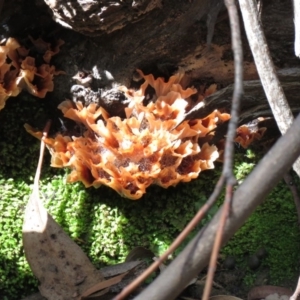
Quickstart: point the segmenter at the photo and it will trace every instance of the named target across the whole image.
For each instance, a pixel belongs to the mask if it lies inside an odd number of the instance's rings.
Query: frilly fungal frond
[[[59,48],[63,42],[60,40],[57,46],[52,51],[45,49],[45,60],[47,63],[36,67],[35,58],[28,56],[29,51],[23,47],[13,38],[9,38],[6,42],[6,44],[0,46],[0,110],[4,107],[7,99],[12,96],[16,96],[20,93],[22,89],[27,89],[28,92],[40,98],[44,98],[48,91],[53,91],[53,79],[54,75],[58,75],[60,72],[55,71],[55,67],[48,64],[50,60],[51,56],[55,55],[59,50]],[[39,43],[41,43],[42,39],[38,39]]]
[[[59,106],[65,117],[71,119],[84,128],[81,136],[77,137],[58,134],[53,138],[47,138],[45,141],[52,155],[51,166],[60,168],[67,167],[72,170],[68,177],[68,182],[82,181],[86,187],[106,185],[117,191],[120,195],[132,199],[138,199],[145,193],[148,186],[155,184],[165,187],[174,186],[180,182],[187,182],[197,177],[202,170],[214,168],[214,162],[219,156],[219,151],[215,145],[210,145],[205,141],[219,123],[226,121],[230,118],[229,114],[220,112],[216,110],[203,119],[187,120],[179,124],[181,117],[188,107],[190,97],[198,91],[193,88],[183,89],[180,83],[183,74],[173,75],[167,83],[161,78],[156,79],[151,75],[145,75],[139,71],[145,81],[137,91],[130,90],[125,87],[121,88],[128,99],[129,105],[125,110],[126,118],[111,116],[102,108],[93,103],[85,107],[81,102],[64,101]],[[147,105],[143,104],[146,88],[150,85],[155,91],[155,96]],[[41,138],[41,132],[35,132],[30,126],[26,125],[26,129],[36,137]]]

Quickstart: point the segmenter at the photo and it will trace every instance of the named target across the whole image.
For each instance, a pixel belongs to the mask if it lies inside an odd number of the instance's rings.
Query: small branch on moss
[[[296,207],[298,218],[298,224],[300,227],[300,199],[297,187],[295,185],[292,177],[290,173],[288,172],[284,175],[284,179],[286,183],[290,189],[293,196],[294,202]],[[300,277],[299,277],[297,286],[294,293],[293,294],[290,298],[290,300],[296,300],[300,292]]]
[[[229,240],[238,229],[243,225],[246,220],[254,211],[257,206],[262,203],[264,199],[271,190],[279,181],[282,177],[282,174],[286,173],[300,154],[300,117],[299,115],[289,130],[277,142],[264,157],[250,174],[238,188],[235,192],[232,202],[230,218],[226,222],[224,230],[223,244]],[[157,300],[174,299],[199,272],[201,272],[206,265],[209,258],[216,233],[221,217],[221,211],[219,211],[210,222],[208,225],[203,228],[167,268],[147,287],[134,299],[137,300]],[[272,172],[270,172],[270,166],[272,166]]]
[[[128,296],[152,274],[168,257],[171,254],[178,248],[192,230],[196,227],[206,214],[216,201],[221,192],[224,185],[225,180],[223,174],[219,179],[217,183],[213,192],[208,200],[201,208],[189,223],[179,235],[173,242],[165,253],[164,253],[153,263],[137,278],[122,290],[113,300],[120,300],[124,299]]]
[[[43,162],[44,153],[45,147],[44,138],[46,138],[48,134],[51,125],[51,121],[49,120],[48,120],[43,131],[43,137],[41,141],[40,154],[38,164],[36,171],[35,177],[34,180],[34,187],[38,189],[40,176]]]

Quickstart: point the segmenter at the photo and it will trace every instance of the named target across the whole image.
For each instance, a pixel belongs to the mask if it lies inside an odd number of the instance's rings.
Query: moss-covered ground
[[[188,183],[180,184],[175,188],[164,189],[156,186],[151,187],[141,200],[135,201],[122,198],[114,191],[106,187],[85,189],[81,183],[65,184],[66,170],[50,169],[49,164],[49,155],[46,155],[41,186],[41,195],[46,206],[55,219],[82,248],[97,267],[123,261],[129,251],[135,246],[143,246],[158,254],[163,252],[209,196],[219,176],[221,164],[215,170],[203,172],[198,179]],[[0,113],[0,299],[19,299],[37,289],[37,284],[24,257],[21,232],[23,213],[30,193],[39,152],[39,142],[22,129],[25,122],[41,127],[53,113],[45,104],[47,100],[36,99],[24,93],[20,97],[8,99],[7,105]],[[281,183],[274,190],[262,206],[258,208],[248,221],[223,250],[224,255],[233,255],[237,261],[237,268],[245,268],[245,280],[252,285],[256,275],[255,271],[251,271],[247,265],[248,256],[254,254],[259,248],[264,247],[268,254],[260,266],[270,268],[270,278],[268,283],[279,283],[289,278],[295,278],[298,269],[300,237],[297,225],[297,216],[291,195],[285,184]],[[257,158],[250,150],[246,153],[238,149],[235,171],[239,180],[243,179],[255,165]],[[209,220],[218,207],[216,205],[203,222]]]
[[[300,236],[297,213],[291,193],[286,183],[282,180],[272,191],[268,196],[262,205],[259,206],[246,222],[223,249],[221,253],[232,256],[236,259],[236,269],[243,270],[243,283],[248,286],[264,284],[282,285],[293,288],[296,283],[299,271],[300,253]],[[246,157],[239,156],[235,166],[236,176],[242,180],[254,164]],[[293,175],[294,184],[299,188],[299,178]],[[258,263],[254,262],[258,259]]]

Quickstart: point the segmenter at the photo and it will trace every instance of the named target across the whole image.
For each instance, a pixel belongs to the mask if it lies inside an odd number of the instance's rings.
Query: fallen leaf
[[[106,288],[108,288],[120,282],[129,272],[125,272],[127,273],[124,273],[109,279],[104,281],[102,281],[91,287],[86,291],[82,294],[81,300],[83,300],[95,293]],[[108,290],[109,289],[104,290],[107,292]]]
[[[23,244],[26,257],[32,271],[40,283],[39,289],[42,296],[50,300],[68,300],[72,299],[77,300],[81,299],[82,293],[99,282],[104,281],[102,274],[92,264],[77,244],[70,239],[70,238],[56,222],[44,207],[39,196],[39,181],[45,145],[42,138],[40,157],[36,173],[33,190],[28,203],[26,207],[23,226]]]
[[[100,270],[102,274],[105,278],[108,277],[116,276],[123,273],[130,271],[138,266],[142,265],[142,262],[140,261],[132,261],[128,262],[120,263],[119,264],[108,266],[101,268]]]

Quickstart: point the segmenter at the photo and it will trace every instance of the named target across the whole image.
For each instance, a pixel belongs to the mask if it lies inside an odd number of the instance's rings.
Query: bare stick
[[[238,124],[240,105],[240,101],[243,91],[243,55],[239,22],[237,9],[235,4],[235,0],[224,0],[229,14],[231,31],[232,41],[232,46],[234,54],[235,78],[231,112],[231,118],[229,123],[225,147],[223,172],[226,182],[226,195],[220,222],[210,260],[206,283],[202,298],[204,300],[208,300],[212,287],[214,274],[216,269],[218,253],[219,253],[222,241],[223,232],[227,218],[229,214],[233,193],[233,186],[237,183],[233,173],[234,142],[236,134],[236,129]]]
[[[151,275],[168,257],[171,253],[172,254],[188,235],[199,223],[216,201],[221,192],[224,185],[224,176],[221,176],[218,181],[213,192],[208,200],[179,235],[173,242],[165,253],[164,253],[153,263],[138,277],[131,283],[122,290],[113,300],[119,300],[124,299],[131,293]]]
[[[255,0],[239,0],[244,22],[246,32],[251,49],[259,75],[267,97],[270,106],[280,131],[283,135],[293,122],[293,115],[285,96],[275,70],[262,28],[261,24],[258,18],[258,14]],[[294,1],[295,27],[299,21],[299,8],[300,4],[299,1]],[[300,158],[298,158],[292,167],[300,178]],[[296,49],[299,45],[299,31],[296,27],[295,51],[297,56],[297,51]],[[299,292],[300,288],[299,283],[292,298]]]
[[[276,74],[275,68],[271,58],[262,27],[258,19],[258,14],[254,0],[239,0],[244,22],[245,28],[251,49],[256,65],[262,83],[270,106],[278,126],[282,134],[286,132],[293,120],[293,115],[286,99],[280,83]],[[299,48],[299,28],[297,28],[300,16],[300,2],[294,0],[295,28],[295,51],[296,55],[300,55]],[[298,158],[293,166],[293,168],[300,178],[300,158]],[[291,299],[295,299],[300,291],[300,279],[296,289]]]
[[[42,167],[43,160],[45,147],[44,138],[46,138],[49,130],[50,128],[51,122],[52,121],[48,120],[43,131],[43,137],[41,140],[40,154],[38,164],[36,171],[36,172],[34,180],[34,188],[37,188],[38,190],[40,176]]]
[[[250,174],[239,187],[235,192],[232,202],[230,218],[226,222],[222,245],[228,241],[252,213],[258,205],[262,203],[264,199],[271,190],[279,181],[292,165],[295,160],[300,154],[300,115],[295,121],[291,128],[277,142],[264,157]],[[209,224],[202,229],[188,245],[164,271],[134,299],[137,300],[158,300],[173,299],[185,288],[188,283],[202,271],[211,255],[211,251],[221,216],[221,210],[220,209]],[[269,171],[272,167],[272,172]]]
[[[234,39],[238,39],[233,44],[233,48],[235,52],[235,63],[240,65],[236,69],[236,80],[235,78],[236,86],[234,92],[232,107],[232,114],[228,130],[225,152],[225,162],[222,175],[219,180],[212,195],[205,205],[204,205],[171,245],[167,251],[146,270],[135,280],[129,285],[118,295],[113,299],[118,300],[124,299],[131,293],[154,271],[160,266],[164,261],[182,242],[200,221],[216,200],[220,193],[224,184],[225,180],[228,182],[229,186],[228,190],[232,190],[232,186],[236,183],[232,170],[234,145],[234,141],[238,120],[239,106],[239,102],[242,92],[242,49],[240,42],[240,33],[238,21],[237,12],[234,2],[235,1],[229,0],[229,5],[234,5],[235,13],[233,10],[234,17],[233,26],[237,27],[232,34]],[[231,195],[227,200],[229,204],[232,197],[232,192]],[[229,207],[225,212],[225,216],[228,215]],[[219,252],[219,248],[217,245],[215,251]],[[226,216],[222,223],[224,224],[227,217]],[[212,284],[213,272],[210,285]],[[221,242],[221,235],[218,240]],[[220,225],[221,230],[224,226]],[[214,263],[216,263],[216,259],[214,259]],[[222,236],[222,229],[220,233]],[[214,257],[218,256],[216,253]],[[237,58],[236,56],[237,51]]]
[[[239,0],[241,12],[243,17],[244,25],[248,40],[263,87],[277,124],[282,134],[284,134],[291,125],[294,118],[291,110],[285,96],[273,63],[270,54],[264,33],[258,15],[256,0]],[[293,167],[300,178],[300,159],[297,159]]]

